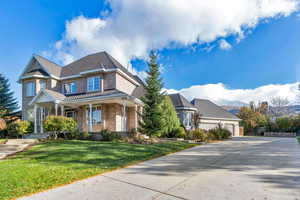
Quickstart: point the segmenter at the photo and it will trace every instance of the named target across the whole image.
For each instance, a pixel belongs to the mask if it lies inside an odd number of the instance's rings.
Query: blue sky
[[[141,73],[145,70],[145,64],[143,60],[151,47],[159,49],[160,58],[165,86],[170,92],[179,91],[189,98],[196,97],[209,98],[219,103],[240,101],[245,102],[252,100],[264,100],[276,95],[287,96],[291,101],[296,97],[293,93],[300,78],[300,20],[297,13],[297,8],[292,10],[287,6],[286,10],[275,9],[274,13],[260,14],[256,26],[244,28],[248,21],[242,22],[229,21],[228,27],[224,26],[225,31],[232,28],[231,24],[241,23],[243,34],[233,31],[229,31],[224,35],[220,36],[219,32],[212,34],[218,28],[210,28],[211,24],[199,24],[196,42],[194,37],[183,38],[195,29],[181,33],[186,35],[174,35],[166,28],[157,22],[147,30],[147,26],[140,28],[144,23],[148,24],[147,11],[154,9],[148,5],[136,5],[140,10],[136,11],[134,5],[125,0],[120,3],[114,0],[110,3],[98,0],[80,1],[72,0],[46,0],[36,1],[32,0],[22,1],[12,0],[3,2],[0,7],[0,72],[5,74],[11,81],[12,88],[20,101],[21,94],[20,85],[16,83],[19,75],[33,53],[43,55],[59,63],[67,62],[65,58],[66,54],[74,60],[89,53],[106,50],[123,63],[130,59],[134,68]],[[89,35],[76,32],[77,22],[89,24],[109,20],[126,24],[103,29],[118,38],[120,42],[129,38],[142,36],[142,42],[132,42],[132,49],[127,47],[123,50],[113,50],[117,47],[112,43],[102,43],[101,34],[110,39],[106,33],[95,34],[91,36],[95,41],[99,40],[99,45],[92,45],[88,39]],[[174,13],[174,20],[167,18],[163,23],[178,23],[178,29],[174,30],[180,32],[180,24],[185,28],[186,22],[179,22]],[[90,26],[82,28],[82,32],[95,32],[94,28]],[[204,17],[214,20],[214,9]],[[229,45],[228,49],[221,49],[220,44],[222,40]],[[131,23],[141,24],[136,31]],[[140,21],[132,22],[137,16],[141,16]],[[255,16],[246,16],[245,19],[253,20]],[[228,6],[228,11],[224,10],[225,14],[232,12]],[[151,30],[155,37],[145,32]],[[237,41],[241,35],[245,35],[241,40]],[[74,24],[66,26],[67,21]],[[57,41],[61,41],[62,45],[58,46]],[[207,30],[208,33],[203,33],[202,29]],[[240,5],[242,9],[248,5]],[[281,0],[286,3],[291,0]],[[133,11],[138,13],[133,14],[128,11]],[[145,45],[147,50],[141,50]],[[288,16],[281,16],[282,12]],[[181,13],[180,9],[174,12]],[[209,51],[206,47],[211,47]],[[80,15],[83,19],[79,20]],[[124,20],[120,20],[121,16]]]

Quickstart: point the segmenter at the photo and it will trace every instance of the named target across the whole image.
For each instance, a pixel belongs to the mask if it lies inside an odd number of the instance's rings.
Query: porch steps
[[[0,160],[3,159],[8,156],[24,150],[25,149],[29,146],[36,143],[38,141],[34,139],[10,139],[4,144],[0,144]]]

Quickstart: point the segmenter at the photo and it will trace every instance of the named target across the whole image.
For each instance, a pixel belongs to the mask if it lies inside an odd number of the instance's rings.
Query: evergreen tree
[[[6,116],[10,113],[18,109],[18,105],[17,100],[13,97],[14,93],[10,90],[10,86],[9,81],[4,75],[0,73],[0,118],[2,118]]]
[[[149,70],[147,73],[148,75],[146,79],[145,90],[145,94],[142,100],[144,104],[144,108],[142,114],[142,120],[140,123],[140,131],[150,136],[161,136],[164,124],[162,119],[163,113],[161,108],[161,104],[163,100],[163,96],[161,92],[163,86],[162,79],[160,76],[159,67],[157,61],[157,57],[153,50],[150,54],[150,61],[148,62]]]
[[[164,124],[163,129],[162,135],[165,136],[169,137],[173,137],[176,135],[174,135],[176,131],[180,126],[181,125],[180,122],[179,117],[178,119],[177,114],[173,104],[169,96],[166,95],[163,100],[161,107],[163,112],[163,116],[162,119]]]

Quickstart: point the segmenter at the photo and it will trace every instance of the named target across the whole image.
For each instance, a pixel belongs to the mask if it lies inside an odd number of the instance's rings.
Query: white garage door
[[[200,123],[199,126],[200,129],[209,130],[213,129],[218,127],[218,124],[214,123]]]
[[[233,136],[234,134],[234,125],[232,124],[225,124],[224,128],[228,130],[232,133]]]

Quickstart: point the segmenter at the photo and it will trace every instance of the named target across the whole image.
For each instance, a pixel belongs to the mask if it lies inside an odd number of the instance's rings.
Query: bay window
[[[40,90],[46,89],[46,81],[44,80],[40,80]]]
[[[35,83],[33,82],[28,82],[27,84],[26,82],[25,88],[26,92],[25,92],[27,97],[34,96],[35,96]]]

